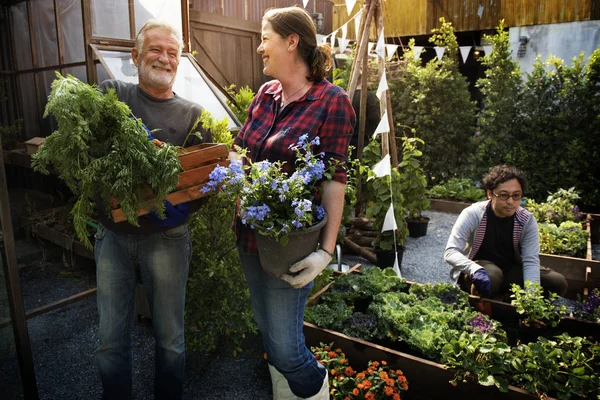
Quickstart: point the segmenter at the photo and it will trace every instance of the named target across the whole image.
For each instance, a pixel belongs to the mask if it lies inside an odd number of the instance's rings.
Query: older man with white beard
[[[134,296],[137,279],[136,272],[138,268],[150,304],[156,345],[154,399],[182,399],[183,390],[185,354],[184,333],[184,317],[185,291],[191,252],[191,246],[186,220],[198,205],[194,203],[174,206],[165,201],[167,218],[161,220],[154,213],[139,218],[139,228],[126,222],[114,223],[99,204],[100,225],[95,237],[95,256],[97,267],[97,301],[100,320],[99,327],[100,348],[96,351],[103,388],[103,399],[132,399],[132,330],[134,314]],[[115,80],[104,81],[98,86],[103,92],[114,90],[118,98],[131,108],[132,117],[140,118],[157,140],[181,146],[202,110],[200,106],[178,96],[172,91],[183,46],[181,36],[171,25],[151,19],[140,29],[132,53],[133,62],[138,68],[138,85]],[[210,132],[203,132],[204,142],[212,141]]]

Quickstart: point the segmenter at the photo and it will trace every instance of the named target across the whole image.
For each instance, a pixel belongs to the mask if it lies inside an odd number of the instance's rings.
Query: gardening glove
[[[161,219],[154,210],[148,214],[148,218],[152,220],[156,225],[166,227],[174,227],[182,224],[185,220],[189,212],[189,203],[185,203],[174,205],[170,201],[164,200],[165,208],[165,219]]]
[[[292,265],[289,270],[292,273],[297,275],[284,274],[281,278],[295,288],[300,288],[305,286],[315,279],[321,272],[332,260],[332,256],[322,249],[320,249],[312,253],[302,260]]]
[[[491,293],[491,281],[488,273],[484,268],[480,268],[473,274],[472,278],[472,282],[475,286],[478,292],[481,297],[490,297]]]

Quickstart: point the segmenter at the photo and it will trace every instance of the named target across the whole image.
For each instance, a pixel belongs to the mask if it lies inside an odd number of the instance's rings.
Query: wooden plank
[[[220,144],[211,146],[187,153],[181,154],[179,155],[179,159],[181,166],[184,171],[206,165],[213,164],[217,161],[224,160],[227,158],[228,154],[227,146],[223,144]]]
[[[176,205],[188,202],[204,197],[208,195],[208,193],[202,193],[201,190],[206,184],[202,184],[187,188],[183,190],[171,193],[164,198],[174,205]],[[121,222],[126,221],[126,219],[123,211],[120,207],[115,209],[111,210],[112,217],[114,222]],[[140,216],[148,214],[152,210],[140,209],[137,211],[137,215]]]
[[[19,166],[25,168],[31,168],[31,157],[28,153],[27,155],[27,151],[24,147],[24,149],[13,150],[3,151],[4,163],[12,165]]]
[[[408,394],[410,398],[436,400],[470,399],[503,400],[535,400],[537,396],[532,395],[521,389],[509,385],[509,393],[503,393],[494,387],[485,387],[472,382],[466,383],[461,383],[454,387],[448,383],[453,379],[455,372],[438,363],[372,343],[353,338],[337,332],[320,328],[304,321],[304,330],[307,346],[317,346],[321,343],[333,343],[334,348],[341,348],[355,370],[366,369],[368,361],[387,361],[394,370],[400,368],[405,374],[408,380],[409,388]]]
[[[188,170],[183,172],[179,174],[179,180],[177,185],[175,191],[181,190],[198,184],[199,183],[208,181],[209,176],[211,172],[215,169],[216,165],[214,164],[204,166]],[[219,165],[225,167],[229,166],[229,160],[225,160],[220,162],[219,161]]]
[[[72,251],[76,254],[91,260],[95,260],[93,252],[86,248],[84,244],[74,239],[76,234],[68,235],[51,228],[43,224],[39,224],[35,226],[33,233],[37,236],[68,250]]]
[[[466,208],[473,203],[446,200],[430,198],[430,208],[432,211],[449,213],[454,214],[459,214]]]
[[[585,281],[586,279],[587,268],[590,267],[596,269],[600,269],[600,261],[594,260],[589,260],[565,256],[554,255],[541,253],[539,256],[540,258],[540,264],[562,274],[566,278],[570,280],[578,280]]]

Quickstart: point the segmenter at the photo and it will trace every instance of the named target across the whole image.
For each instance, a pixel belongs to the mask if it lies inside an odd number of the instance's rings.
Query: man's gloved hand
[[[331,262],[332,256],[322,249],[319,249],[298,262],[291,266],[289,271],[292,273],[299,273],[293,276],[285,273],[281,278],[295,288],[300,288],[305,286],[315,279],[318,274]]]
[[[481,297],[490,297],[491,293],[491,281],[489,275],[485,269],[481,268],[474,273],[472,277],[472,282],[475,286],[478,292]]]
[[[174,227],[179,225],[184,222],[189,212],[189,203],[185,203],[174,205],[166,200],[164,201],[165,207],[165,219],[161,219],[154,210],[148,214],[149,219],[151,219],[155,224],[159,226],[170,227]]]

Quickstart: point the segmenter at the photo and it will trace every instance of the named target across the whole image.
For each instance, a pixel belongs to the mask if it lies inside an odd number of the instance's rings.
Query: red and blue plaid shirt
[[[262,86],[248,109],[250,115],[232,144],[248,149],[247,154],[252,161],[284,161],[284,171],[291,175],[295,164],[295,152],[288,147],[296,143],[301,135],[308,134],[309,141],[319,136],[321,144],[313,149],[314,153],[323,152],[325,162],[332,160],[343,162],[347,161],[349,143],[353,133],[356,120],[355,114],[346,92],[322,78],[322,80],[314,84],[301,98],[289,104],[280,112],[282,89],[280,82],[275,80],[266,83]],[[237,236],[245,252],[252,254],[257,253],[253,230],[241,224],[238,217],[236,221]],[[342,166],[338,165],[332,179],[346,184],[346,174]]]

